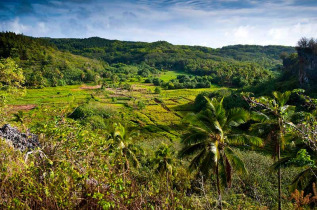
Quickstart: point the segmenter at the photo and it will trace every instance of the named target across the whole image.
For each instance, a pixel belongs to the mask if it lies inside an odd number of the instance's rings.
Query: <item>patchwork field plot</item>
[[[197,94],[206,91],[213,91],[221,88],[214,85],[212,88],[192,89],[166,90],[163,89],[160,94],[154,94],[155,86],[143,83],[130,83],[132,89],[128,90],[121,88],[106,88],[102,89],[100,85],[87,84],[81,85],[75,85],[59,87],[51,87],[40,89],[28,89],[24,95],[9,101],[7,112],[13,114],[19,111],[27,113],[38,107],[45,107],[48,111],[43,115],[55,115],[59,112],[69,112],[68,115],[77,107],[81,104],[89,103],[91,107],[108,110],[116,114],[113,116],[132,126],[138,126],[146,130],[150,134],[157,136],[158,138],[173,139],[178,137],[181,133],[169,128],[181,124],[181,118],[192,110],[192,104]],[[166,72],[160,76],[162,80],[169,80],[178,76],[177,72]],[[32,114],[33,116],[37,113],[33,110]],[[88,118],[88,121],[94,119]]]

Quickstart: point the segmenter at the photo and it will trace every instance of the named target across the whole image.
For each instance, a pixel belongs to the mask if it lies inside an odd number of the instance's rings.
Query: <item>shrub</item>
[[[88,103],[90,104],[86,104],[78,106],[69,116],[71,118],[76,120],[79,119],[85,119],[89,117],[95,116],[99,116],[103,118],[108,118],[112,116],[113,114],[112,110],[110,110],[104,107],[105,106],[100,106],[92,104]]]
[[[160,86],[162,82],[161,81],[159,78],[154,78],[153,80],[153,84],[156,86]]]
[[[154,93],[156,94],[160,94],[161,92],[161,88],[157,87],[156,86]]]
[[[137,104],[138,109],[140,110],[144,109],[146,105],[145,104],[143,101],[138,101]]]
[[[145,83],[152,83],[153,82],[152,78],[147,78],[146,80],[145,78]]]
[[[86,119],[87,120],[81,121],[85,124],[87,124],[91,125],[92,129],[106,129],[106,125],[104,120],[105,119],[100,116],[97,115],[91,116]]]

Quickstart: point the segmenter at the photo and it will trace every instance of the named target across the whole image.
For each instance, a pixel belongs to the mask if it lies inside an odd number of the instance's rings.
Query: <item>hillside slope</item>
[[[157,76],[159,70],[172,70],[180,72],[186,72],[193,75],[200,76],[208,76],[208,81],[215,84],[233,87],[237,87],[252,86],[272,79],[275,74],[270,71],[279,68],[282,64],[279,56],[282,52],[293,53],[294,49],[291,47],[275,46],[268,46],[240,45],[224,47],[219,49],[214,49],[206,47],[195,46],[173,45],[164,41],[160,41],[151,43],[139,42],[130,42],[104,39],[96,37],[84,39],[65,39],[35,38],[8,32],[4,33],[0,33],[0,57],[3,58],[11,57],[23,68],[26,79],[26,86],[56,86],[68,84],[77,84],[83,82],[97,81],[99,78],[109,80],[115,74],[119,77],[119,81],[124,82],[131,78],[140,76],[147,77]],[[206,80],[206,78],[188,78],[184,87],[195,87],[189,83],[197,83],[198,80]],[[166,86],[181,86],[178,81],[167,81]]]
[[[185,69],[186,63],[190,63],[189,59],[197,59],[219,61],[243,61],[254,62],[266,68],[273,68],[278,64],[282,64],[279,56],[282,52],[293,53],[296,51],[293,47],[277,46],[238,45],[230,46],[216,49],[198,46],[173,45],[164,41],[160,41],[151,43],[141,42],[133,42],[113,40],[104,39],[97,37],[90,37],[92,38],[80,39],[49,39],[50,42],[56,45],[59,49],[69,51],[75,54],[81,55],[93,58],[100,58],[110,63],[115,63],[119,62],[126,63],[136,63],[145,62],[158,67],[169,68],[176,70]]]
[[[14,33],[9,32],[5,33],[0,33],[0,58],[6,58],[10,57],[14,59],[19,66],[23,68],[26,79],[26,86],[54,86],[66,84],[74,84],[82,81],[83,82],[93,81],[96,75],[98,75],[103,72],[106,64],[104,62],[69,53],[70,52],[63,52],[59,50],[52,44],[42,39],[38,39],[22,35],[18,35]]]

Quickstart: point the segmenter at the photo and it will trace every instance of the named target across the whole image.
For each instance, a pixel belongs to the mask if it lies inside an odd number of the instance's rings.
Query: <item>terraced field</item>
[[[101,89],[101,86],[90,84],[65,86],[61,87],[49,87],[41,89],[27,89],[26,94],[18,98],[9,101],[7,111],[12,114],[22,110],[26,116],[26,121],[31,123],[40,108],[45,108],[45,112],[38,115],[57,115],[62,114],[67,116],[78,106],[88,101],[95,106],[101,106],[116,113],[116,117],[122,118],[127,125],[141,128],[144,139],[156,139],[152,136],[165,140],[174,140],[179,138],[180,134],[177,128],[181,123],[181,118],[191,110],[191,106],[197,94],[204,91],[213,91],[221,88],[216,86],[211,88],[197,89],[162,90],[160,94],[154,94],[155,86],[143,83],[131,83],[132,87],[131,90],[127,90],[119,88],[107,88]],[[169,73],[169,78],[173,74],[174,78],[178,75]],[[139,104],[143,104],[141,108]],[[40,116],[35,117],[40,118]]]

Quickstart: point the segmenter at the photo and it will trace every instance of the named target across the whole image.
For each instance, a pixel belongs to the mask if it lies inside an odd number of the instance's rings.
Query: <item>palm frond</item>
[[[272,93],[275,98],[279,104],[280,106],[284,106],[287,102],[288,101],[290,96],[292,92],[291,91],[287,91],[283,93],[276,91],[275,91]]]
[[[200,142],[198,143],[184,146],[180,151],[179,153],[179,157],[182,157],[189,156],[196,153],[198,151],[205,147],[205,142]]]
[[[216,108],[215,108],[214,104],[208,97],[204,96],[204,97],[207,102],[207,108],[209,108],[214,112],[216,112]]]
[[[230,126],[235,126],[235,127],[247,122],[249,120],[250,116],[249,112],[247,110],[240,108],[234,108],[230,110],[228,114],[228,118],[227,121]]]
[[[191,132],[185,133],[182,138],[181,142],[185,145],[189,145],[194,143],[201,142],[205,141],[209,136],[209,134],[207,133],[195,132],[198,130],[194,129],[190,129]]]
[[[218,130],[221,137],[221,140],[225,139],[224,138],[224,133],[220,124],[218,121],[214,121],[214,124],[213,124],[216,129]]]
[[[199,167],[200,166],[202,161],[206,155],[206,150],[204,149],[202,149],[200,153],[195,156],[191,161],[189,167],[190,170],[192,171]]]
[[[201,174],[208,176],[210,172],[214,167],[216,163],[214,157],[215,159],[215,155],[212,151],[208,151],[206,155],[204,155],[204,157],[200,165],[199,166],[199,171],[203,173]]]
[[[245,167],[244,163],[240,158],[230,147],[226,147],[224,151],[225,155],[228,160],[230,164],[231,165],[232,165],[236,172],[240,174],[240,175],[248,173],[246,168]]]
[[[285,158],[281,158],[278,162],[277,160],[270,168],[272,170],[278,170],[280,168],[284,168],[288,167],[292,165],[290,161],[293,157],[283,157]]]
[[[294,191],[296,189],[302,190],[308,185],[310,185],[311,186],[313,181],[317,182],[316,181],[317,179],[316,175],[317,173],[317,169],[313,169],[309,168],[303,171],[296,176],[291,184],[290,189],[292,191]]]
[[[224,157],[224,166],[225,174],[226,182],[226,186],[230,188],[232,184],[232,166],[230,162],[226,156],[225,154]]]
[[[263,142],[263,141],[260,137],[244,134],[230,134],[232,135],[228,135],[228,140],[231,146],[232,145],[240,146],[243,145],[253,146],[262,147],[264,145]]]
[[[270,120],[270,117],[264,113],[256,111],[252,111],[250,115],[250,118],[255,121],[257,122],[261,122],[262,123],[267,121]]]
[[[209,124],[207,124],[201,119],[202,117],[198,114],[191,113],[187,114],[183,120],[184,122],[189,123],[189,125],[192,127],[196,127],[200,129],[198,130],[200,130],[207,133],[211,133],[212,131],[208,125]]]

